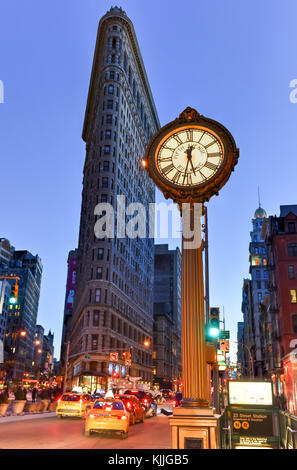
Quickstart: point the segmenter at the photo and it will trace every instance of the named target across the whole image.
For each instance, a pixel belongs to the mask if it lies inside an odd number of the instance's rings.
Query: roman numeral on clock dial
[[[173,177],[172,178],[172,182],[177,183],[178,183],[180,178],[182,174],[181,172],[177,171]]]
[[[183,143],[182,141],[178,135],[173,135],[173,138],[177,141],[179,145]]]
[[[173,169],[175,168],[173,164],[171,164],[167,166],[162,169],[163,173],[166,175]]]
[[[185,173],[183,179],[183,185],[191,185],[192,183],[192,178],[191,174]]]
[[[215,157],[220,157],[221,155],[221,153],[220,152],[216,152],[214,153],[208,153],[207,157],[209,158],[210,156],[210,158]]]
[[[172,161],[172,157],[170,156],[168,157],[160,157],[159,160],[161,162],[167,162]]]
[[[204,166],[204,167],[214,171],[217,169],[217,165],[211,162],[207,161]]]
[[[188,141],[192,142],[193,140],[193,130],[191,129],[189,130],[187,130],[186,133],[187,137],[187,141]]]
[[[213,141],[209,143],[206,145],[205,144],[205,149],[211,146],[217,142],[214,140]]]

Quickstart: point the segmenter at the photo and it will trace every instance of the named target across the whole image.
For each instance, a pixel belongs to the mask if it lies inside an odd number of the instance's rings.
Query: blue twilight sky
[[[252,217],[257,205],[257,185],[261,191],[261,201],[268,214],[278,214],[280,204],[296,204],[297,151],[296,146],[297,105],[290,102],[290,82],[297,77],[296,47],[297,41],[297,2],[293,0],[282,2],[271,0],[240,2],[236,0],[152,0],[148,2],[137,0],[122,0],[121,5],[133,22],[162,126],[173,119],[187,106],[192,106],[201,113],[223,123],[232,133],[240,150],[239,164],[228,183],[209,205],[210,275],[211,304],[225,308],[226,326],[232,330],[232,339],[236,340],[236,323],[242,319],[241,308],[242,279],[248,275],[248,248]],[[77,246],[85,149],[81,134],[99,18],[113,5],[107,0],[54,0],[50,2],[2,0],[0,20],[0,79],[4,84],[4,103],[0,104],[0,149],[1,201],[0,236],[8,238],[17,249],[27,249],[41,257],[44,265],[38,322],[55,332],[56,356],[59,354],[65,291],[67,255],[69,250]]]

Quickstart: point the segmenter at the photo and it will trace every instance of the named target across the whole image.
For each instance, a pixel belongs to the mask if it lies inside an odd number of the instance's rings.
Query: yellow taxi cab
[[[122,401],[118,400],[98,399],[88,411],[86,415],[85,430],[85,436],[89,436],[93,432],[104,432],[111,431],[120,433],[123,439],[128,437],[129,421],[129,415]]]
[[[90,396],[86,394],[72,393],[65,393],[57,400],[56,413],[57,417],[60,418],[67,416],[85,417],[86,413],[86,407],[90,404],[91,400]]]

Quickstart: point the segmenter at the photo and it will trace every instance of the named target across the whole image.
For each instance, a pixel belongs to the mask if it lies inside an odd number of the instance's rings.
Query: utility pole
[[[209,321],[209,271],[209,267],[208,246],[208,223],[207,208],[208,207],[204,206],[204,234],[205,232],[204,241],[204,249],[205,271],[205,295],[206,325]]]

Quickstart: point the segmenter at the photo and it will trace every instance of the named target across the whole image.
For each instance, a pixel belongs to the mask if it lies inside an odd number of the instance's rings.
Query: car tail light
[[[177,401],[175,399],[173,402],[173,407],[176,407],[177,403]]]
[[[127,408],[130,408],[131,406],[131,404],[128,400],[127,404]]]
[[[90,414],[89,417],[91,418],[95,418],[95,415],[94,414]]]
[[[148,403],[148,399],[145,398],[143,401],[146,405]]]

